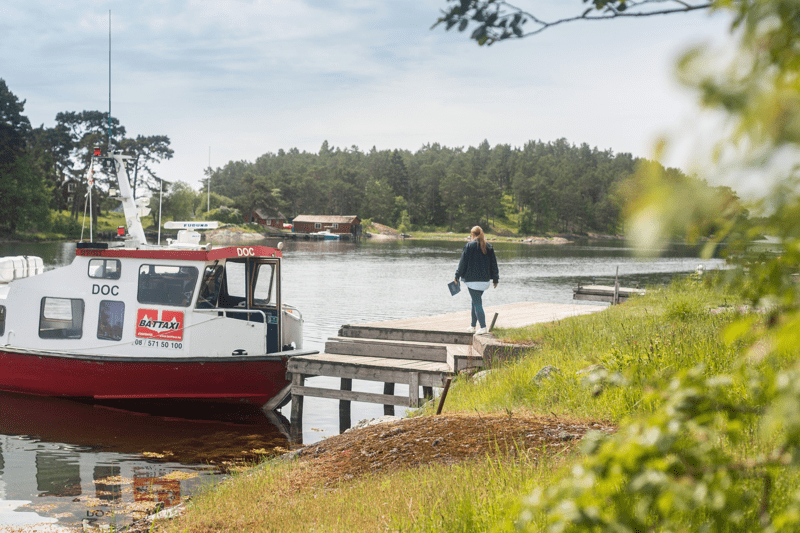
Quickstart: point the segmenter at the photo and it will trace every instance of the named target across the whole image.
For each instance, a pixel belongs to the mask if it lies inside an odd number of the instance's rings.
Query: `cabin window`
[[[150,265],[145,264],[140,267],[138,278],[138,289],[137,298],[139,303],[171,306],[188,307],[191,301],[197,281],[198,269],[194,267],[180,266]]]
[[[84,310],[84,300],[76,299],[45,297],[41,301],[39,332],[40,338],[49,339],[80,339],[82,335],[82,330]]]
[[[97,339],[117,341],[121,340],[122,336],[125,310],[125,302],[104,300],[100,302],[98,324]]]
[[[321,229],[322,226],[321,223],[314,223],[314,228],[317,229]]]
[[[263,307],[271,304],[271,297],[273,293],[274,281],[274,274],[275,266],[272,264],[258,264],[253,295],[253,303],[254,307]]]
[[[91,259],[89,262],[89,267],[88,274],[90,278],[111,279],[116,280],[120,279],[121,269],[121,262],[117,259]]]
[[[331,229],[338,229],[339,226],[338,223],[333,223],[331,227],[333,228]]]
[[[224,283],[223,290],[219,296],[218,307],[228,308],[239,307],[244,307],[246,304],[247,293],[246,292],[246,266],[244,262],[240,261],[234,261],[228,260],[225,265]]]
[[[205,270],[196,306],[196,308],[203,309],[212,309],[218,306],[219,291],[223,269],[222,265],[215,264],[213,265],[208,265]]]
[[[0,306],[0,336],[4,335],[5,324],[6,310],[4,306]]]

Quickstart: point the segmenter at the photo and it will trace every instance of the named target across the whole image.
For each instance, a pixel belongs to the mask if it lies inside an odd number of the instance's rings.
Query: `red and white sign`
[[[150,338],[179,341],[183,340],[184,313],[181,311],[176,311],[152,309],[143,309],[139,308],[137,315],[137,323],[135,335],[140,338]]]

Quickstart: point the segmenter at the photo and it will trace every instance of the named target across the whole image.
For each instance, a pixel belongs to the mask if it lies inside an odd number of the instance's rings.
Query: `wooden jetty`
[[[393,413],[393,406],[419,407],[421,402],[420,387],[423,391],[422,398],[433,398],[433,388],[443,387],[448,378],[465,369],[487,366],[488,348],[492,343],[490,335],[474,335],[466,331],[470,320],[470,311],[440,315],[342,326],[337,335],[326,342],[324,353],[296,356],[289,359],[287,369],[290,386],[286,392],[292,400],[291,425],[296,439],[302,425],[303,398],[309,396],[340,400],[340,417],[346,413],[345,424],[349,428],[350,401],[377,403],[386,406],[384,411]],[[550,304],[525,302],[485,308],[486,314],[493,327],[514,328],[600,311],[606,306],[567,304]],[[340,389],[305,386],[305,378],[323,376],[341,378]],[[352,379],[384,383],[384,394],[356,391],[352,390]],[[408,396],[395,395],[394,388],[397,383],[409,385]]]
[[[628,300],[631,296],[642,295],[645,293],[645,289],[620,287],[616,283],[614,286],[588,285],[584,286],[580,284],[573,288],[573,299],[578,300],[584,300],[606,302],[613,304],[623,303]]]
[[[280,234],[282,237],[288,240],[325,240],[325,236],[318,233],[289,232],[288,232]],[[356,240],[357,238],[353,235],[349,233],[343,233],[341,234],[335,234],[339,236],[336,240],[345,241]]]
[[[619,280],[619,267],[617,267],[614,279],[614,284],[610,286],[598,285],[592,283],[592,285],[584,286],[579,281],[577,286],[573,290],[573,300],[586,300],[608,302],[614,305],[624,302],[633,295],[644,295],[646,290],[637,288],[626,288],[620,287]]]

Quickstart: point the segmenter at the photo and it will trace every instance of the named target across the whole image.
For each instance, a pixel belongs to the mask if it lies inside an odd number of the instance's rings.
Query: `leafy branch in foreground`
[[[502,0],[447,0],[454,5],[442,11],[442,15],[432,27],[443,25],[449,30],[456,26],[459,32],[465,31],[471,24],[475,25],[470,37],[481,45],[489,45],[502,40],[528,37],[542,32],[551,27],[566,23],[584,20],[592,21],[619,18],[644,17],[673,14],[707,9],[711,7],[713,2],[684,0],[581,0],[586,4],[592,4],[579,15],[565,17],[547,21],[529,11],[518,7]],[[526,32],[524,25],[530,23],[531,29]]]
[[[749,370],[735,376],[706,377],[702,368],[694,368],[676,377],[665,394],[664,406],[647,419],[625,426],[618,435],[593,434],[585,439],[584,448],[589,457],[557,485],[534,491],[519,522],[524,528],[536,514],[542,513],[551,531],[671,531],[688,530],[727,531],[756,530],[775,531],[800,525],[800,491],[781,508],[777,508],[772,496],[777,469],[800,464],[800,410],[800,374],[796,369],[775,376],[769,399],[763,397],[760,380],[750,381],[755,387],[750,397],[736,400],[728,392],[733,379],[748,379]],[[750,458],[743,457],[740,447],[748,437],[746,429],[760,412],[760,403],[766,400],[770,405],[763,428],[772,445],[769,451]]]
[[[715,55],[702,48],[686,54],[679,69],[684,82],[700,91],[704,104],[727,113],[730,135],[720,141],[716,152],[729,157],[711,173],[723,177],[728,166],[763,178],[773,174],[778,185],[765,189],[760,219],[743,218],[737,210],[715,209],[718,230],[708,249],[725,240],[732,267],[724,276],[731,287],[764,312],[744,314],[724,331],[726,340],[744,345],[736,371],[728,375],[704,375],[698,368],[678,375],[662,399],[663,403],[651,416],[623,427],[616,436],[588,439],[587,458],[573,470],[573,476],[533,495],[522,518],[521,527],[532,527],[533,517],[543,517],[553,531],[779,531],[800,529],[800,491],[796,491],[800,452],[800,296],[796,274],[800,271],[800,192],[797,161],[800,157],[800,85],[796,74],[800,63],[800,4],[795,0],[720,0],[714,5],[734,12],[732,32],[740,43],[736,54]],[[689,195],[660,176],[643,176],[640,198],[631,215],[638,226],[642,244],[650,247],[676,226],[692,229],[686,213],[708,214],[707,198]],[[764,234],[774,238],[773,251],[755,251],[752,242]],[[730,397],[731,384],[746,385],[747,394]]]

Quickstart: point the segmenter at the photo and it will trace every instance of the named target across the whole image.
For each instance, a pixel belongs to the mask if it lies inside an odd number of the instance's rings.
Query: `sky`
[[[158,177],[199,187],[206,168],[293,148],[316,153],[324,141],[337,148],[417,150],[430,142],[452,147],[476,146],[483,141],[520,147],[532,139],[546,142],[564,138],[572,143],[652,158],[654,142],[665,134],[675,141],[664,163],[691,171],[693,147],[702,136],[695,94],[675,82],[675,61],[688,47],[726,35],[729,20],[703,12],[630,20],[570,23],[551,28],[539,35],[480,48],[462,32],[431,29],[447,0],[259,0],[202,1],[162,0],[108,1],[4,0],[0,5],[0,77],[21,101],[33,126],[53,126],[58,112],[109,109],[109,23],[111,36],[111,112],[127,130],[127,135],[168,135],[175,157],[157,166]],[[545,17],[580,13],[586,5],[578,0],[528,0],[519,5]]]

